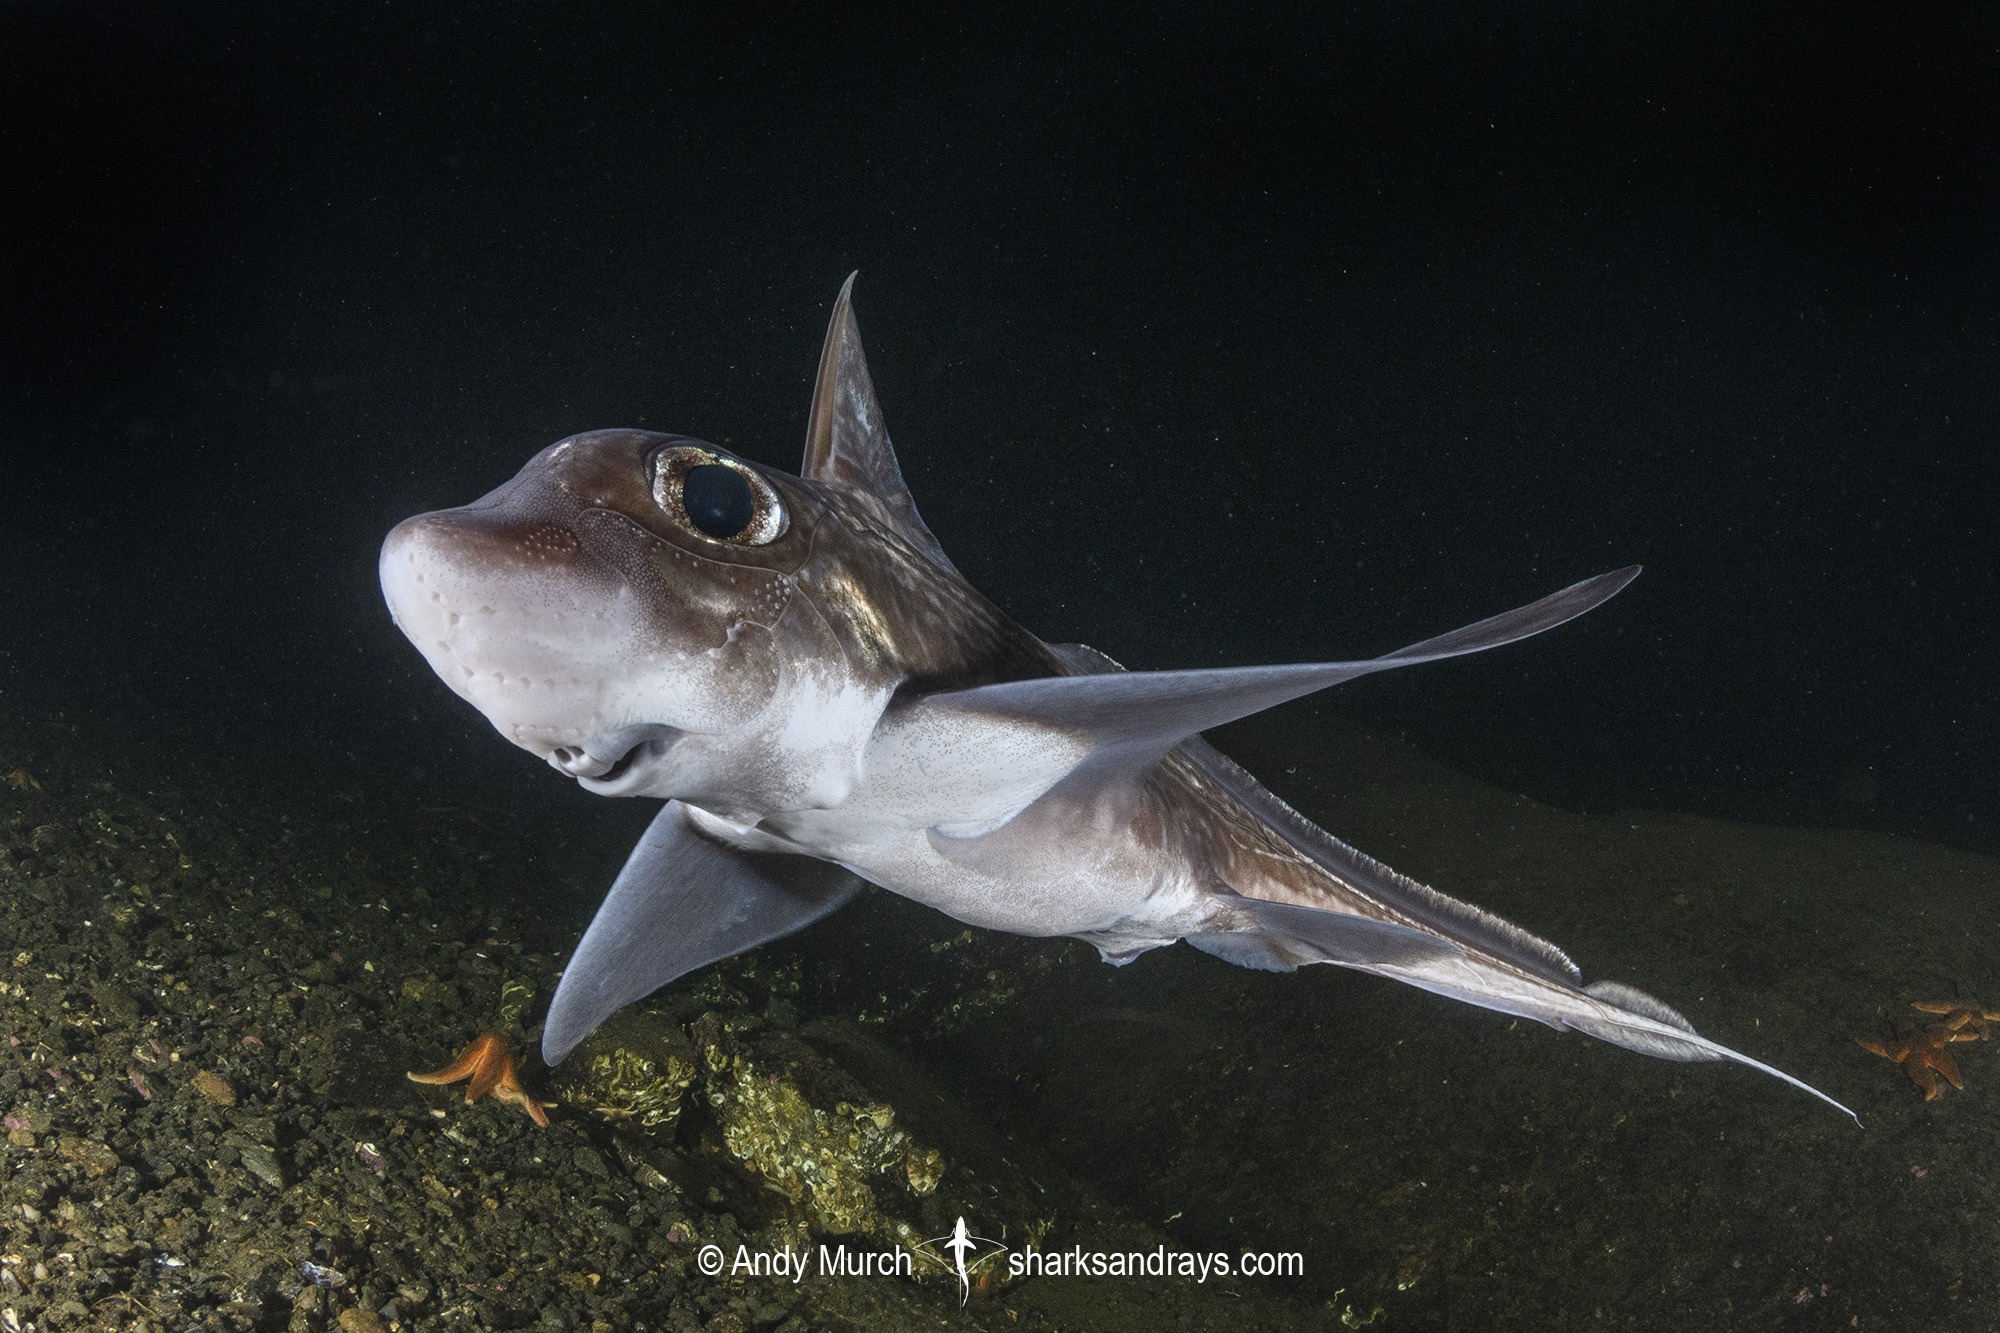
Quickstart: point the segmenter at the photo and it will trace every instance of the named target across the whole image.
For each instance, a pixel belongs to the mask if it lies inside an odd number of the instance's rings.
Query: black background
[[[1335,702],[1481,773],[1580,805],[1636,799],[1798,819],[1888,822],[1987,846],[2000,787],[1994,505],[2000,278],[2000,22],[1982,6],[1490,4],[864,10],[853,7],[13,4],[0,9],[0,409],[0,705],[92,710],[220,761],[333,782],[585,803],[450,696],[390,626],[372,578],[376,544],[397,518],[476,497],[563,433],[622,424],[688,432],[794,467],[827,304],[851,268],[878,388],[924,514],[973,581],[1049,640],[1084,639],[1139,668],[1345,657],[1383,651],[1629,562],[1647,575],[1586,621],[1504,653],[1345,686]]]

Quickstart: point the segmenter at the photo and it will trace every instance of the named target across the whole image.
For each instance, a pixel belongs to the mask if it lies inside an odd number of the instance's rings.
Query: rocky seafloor
[[[1710,1035],[1802,1076],[1856,1107],[1868,1128],[1750,1069],[1660,1062],[1328,968],[1287,976],[1247,972],[1180,948],[1111,970],[1081,945],[997,937],[874,892],[807,933],[694,975],[620,1015],[555,1071],[532,1054],[576,922],[556,912],[532,815],[309,782],[274,786],[168,759],[137,769],[87,726],[15,720],[0,727],[0,1333],[30,1329],[663,1330],[1386,1328],[1983,1329],[2000,1326],[2000,1061],[1976,1042],[1957,1047],[1967,1088],[1927,1103],[1896,1066],[1858,1048],[1921,1000],[1976,997],[1988,983],[2000,870],[1990,859],[1883,834],[1767,829],[1675,814],[1565,812],[1481,785],[1330,717],[1311,717],[1225,739],[1280,790],[1364,849],[1559,940],[1586,968],[1660,993]],[[1302,1276],[1012,1276],[997,1246],[978,1248],[962,1289],[947,1239],[958,1221],[1011,1251],[1296,1253]],[[412,1082],[488,1030],[504,1036],[552,1123],[540,1128],[517,1106]],[[821,1252],[905,1258],[908,1275],[730,1273],[736,1256]]]
[[[13,730],[0,750],[0,1102],[7,1128],[0,1182],[0,1329],[292,1329],[783,1330],[935,1327],[945,1318],[993,1328],[1295,1326],[1310,1326],[1316,1304],[1214,1278],[1103,1289],[1081,1304],[1062,1283],[1013,1290],[990,1245],[962,1288],[948,1241],[959,1216],[1003,1243],[1152,1252],[1169,1240],[1032,1149],[1009,1144],[894,1044],[898,1030],[953,1033],[1004,1004],[1013,987],[988,962],[1032,975],[1085,961],[1079,949],[1016,942],[973,960],[970,933],[943,918],[879,975],[811,977],[799,951],[773,948],[711,969],[616,1017],[556,1071],[532,1051],[562,960],[534,905],[525,844],[496,812],[433,804],[382,811],[351,789],[298,802],[212,774],[138,785],[65,725]],[[414,1083],[484,1029],[506,1036],[552,1123],[540,1128],[519,1107]],[[732,1272],[739,1256],[812,1255],[803,1280]],[[886,1265],[889,1276],[819,1273],[822,1244],[854,1266]],[[728,1256],[723,1273],[701,1271],[704,1246]]]

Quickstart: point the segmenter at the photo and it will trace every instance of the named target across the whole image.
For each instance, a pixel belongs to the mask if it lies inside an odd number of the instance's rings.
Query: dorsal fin
[[[848,276],[835,303],[815,381],[801,475],[841,489],[860,501],[895,532],[944,567],[957,572],[920,516],[902,477],[876,397],[851,304],[851,293],[858,271]]]

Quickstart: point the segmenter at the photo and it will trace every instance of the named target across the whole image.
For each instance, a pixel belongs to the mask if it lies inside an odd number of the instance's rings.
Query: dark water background
[[[1648,573],[1613,604],[1555,635],[1479,659],[1344,686],[1336,708],[1500,785],[1587,810],[1633,803],[1795,823],[1886,827],[1986,851],[2000,848],[2000,602],[1992,457],[2000,436],[2000,20],[1985,6],[1349,6],[858,11],[826,6],[698,14],[657,6],[13,5],[0,9],[0,707],[87,715],[129,731],[134,766],[200,762],[296,784],[489,805],[562,825],[551,872],[576,887],[579,923],[650,809],[587,800],[500,740],[437,682],[387,621],[373,577],[379,537],[404,515],[470,500],[564,433],[622,424],[685,432],[794,467],[828,303],[851,268],[875,378],[913,490],[948,552],[977,585],[1048,640],[1085,639],[1136,668],[1359,656],[1389,649],[1628,562]]]
[[[173,723],[231,762],[342,766],[427,787],[546,781],[529,758],[496,748],[391,630],[372,581],[376,541],[396,518],[481,494],[562,433],[621,423],[684,431],[793,467],[827,303],[849,269],[887,414],[926,517],[973,580],[1047,639],[1086,639],[1135,666],[1238,663],[1373,653],[1629,561],[1649,571],[1616,605],[1556,638],[1482,660],[1348,686],[1342,701],[1465,766],[1570,799],[1653,788],[1663,800],[1866,816],[1871,808],[1989,846],[2000,784],[1992,456],[2000,397],[2000,27],[1982,6],[1898,7],[1335,7],[851,13],[804,7],[689,18],[658,6],[13,6],[0,15],[6,190],[0,380],[9,438],[0,507],[0,686],[17,702],[105,702]]]

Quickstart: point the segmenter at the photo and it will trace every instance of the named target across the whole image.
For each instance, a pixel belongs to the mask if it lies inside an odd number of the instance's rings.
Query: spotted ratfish
[[[378,571],[392,617],[441,678],[509,739],[597,794],[666,800],[616,879],[563,976],[544,1026],[543,1055],[554,1065],[611,1013],[690,971],[799,929],[841,906],[865,880],[981,928],[1090,942],[1113,965],[1178,940],[1244,967],[1287,971],[1316,962],[1348,967],[1676,1061],[1738,1061],[1829,1099],[1797,1079],[1700,1036],[1679,1012],[1635,987],[1582,977],[1562,949],[1497,916],[1408,878],[1321,830],[1200,738],[1199,732],[1356,677],[1499,647],[1554,627],[1603,603],[1637,576],[1637,567],[1596,575],[1520,608],[1367,661],[1130,673],[1089,647],[1043,643],[968,584],[920,517],[892,450],[859,340],[848,278],[834,307],[813,394],[802,474],[794,477],[693,438],[625,428],[580,433],[543,448],[514,478],[470,505],[410,517],[386,537]]]

